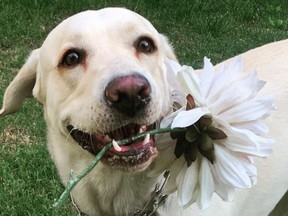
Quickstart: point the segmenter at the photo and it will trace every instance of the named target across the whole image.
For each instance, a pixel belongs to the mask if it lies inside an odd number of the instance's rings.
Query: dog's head
[[[175,58],[172,50],[164,36],[158,33],[148,21],[139,15],[128,10],[117,8],[108,8],[97,11],[88,11],[77,14],[65,20],[50,33],[40,48],[33,51],[26,63],[21,69],[6,91],[3,106],[0,115],[5,115],[17,111],[25,98],[33,94],[44,106],[45,116],[49,130],[58,130],[74,144],[77,143],[95,155],[101,150],[103,146],[112,140],[118,140],[127,138],[154,127],[163,114],[170,108],[169,91],[166,75],[165,58]],[[137,170],[147,167],[157,154],[153,137],[145,139],[128,144],[119,151],[112,148],[107,152],[102,161],[109,166]]]

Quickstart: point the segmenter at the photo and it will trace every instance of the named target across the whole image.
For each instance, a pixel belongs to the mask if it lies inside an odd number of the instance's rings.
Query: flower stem
[[[70,178],[64,191],[58,199],[53,205],[54,208],[59,209],[64,203],[67,199],[70,194],[70,193],[75,186],[88,174],[92,171],[92,170],[98,163],[107,151],[108,151],[110,147],[111,149],[112,143],[108,143],[110,144],[105,145],[97,155],[90,165],[78,175],[74,178],[70,174]]]
[[[134,142],[140,139],[145,137],[148,134],[153,135],[165,133],[176,132],[182,132],[187,130],[187,128],[159,128],[157,129],[156,129],[137,134],[137,135],[130,137],[129,138],[117,141],[118,144],[120,145],[124,145],[129,143]]]
[[[96,156],[90,165],[78,175],[74,178],[73,178],[72,174],[72,170],[71,172],[69,180],[66,187],[64,191],[58,199],[54,202],[53,206],[56,210],[60,208],[65,202],[69,196],[72,190],[85,176],[89,174],[98,163],[104,155],[112,146],[112,142],[107,144],[106,144]],[[165,133],[176,132],[182,132],[188,130],[185,128],[159,128],[141,133],[129,138],[118,141],[119,145],[124,145],[133,142],[137,141],[139,139],[143,138],[148,134],[153,135]]]

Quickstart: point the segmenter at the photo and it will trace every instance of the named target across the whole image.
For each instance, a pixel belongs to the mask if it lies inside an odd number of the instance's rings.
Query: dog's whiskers
[[[73,129],[69,131],[70,132],[66,135],[65,140],[65,142],[69,142],[68,139],[70,137],[72,137],[72,135],[71,135],[74,130],[76,130],[76,128],[73,128]]]

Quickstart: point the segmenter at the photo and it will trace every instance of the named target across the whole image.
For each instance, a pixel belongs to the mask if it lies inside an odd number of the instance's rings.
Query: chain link
[[[164,203],[168,196],[168,195],[163,194],[163,192],[164,186],[165,186],[170,175],[170,173],[169,171],[165,171],[165,172],[163,175],[164,180],[163,180],[162,184],[160,183],[157,183],[153,192],[151,198],[146,204],[142,210],[138,210],[134,215],[135,216],[157,216],[157,209]],[[160,185],[161,184],[161,187]]]

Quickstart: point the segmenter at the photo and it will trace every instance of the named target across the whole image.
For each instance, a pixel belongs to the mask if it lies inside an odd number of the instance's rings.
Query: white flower
[[[179,83],[182,99],[179,99],[180,93],[175,90],[177,94],[171,96],[183,107],[163,119],[160,127],[185,128],[199,132],[195,136],[193,132],[178,134],[174,140],[167,134],[157,136],[156,140],[160,153],[159,159],[156,163],[151,175],[161,172],[166,169],[170,169],[171,175],[165,189],[167,194],[177,191],[180,206],[187,207],[197,201],[201,209],[207,208],[214,192],[218,194],[224,201],[232,201],[235,188],[251,188],[256,182],[257,170],[253,162],[253,157],[267,157],[271,152],[271,146],[275,141],[266,136],[269,128],[261,121],[269,116],[274,109],[272,96],[255,97],[266,82],[258,80],[256,72],[243,76],[241,58],[237,57],[229,66],[223,66],[219,71],[215,71],[213,66],[208,59],[204,57],[204,69],[199,75],[189,66],[181,66],[174,62],[167,62],[168,69],[174,73]],[[188,110],[183,103],[183,98],[190,94],[193,99],[188,100],[188,104],[194,103]],[[178,158],[173,157],[173,152]]]

